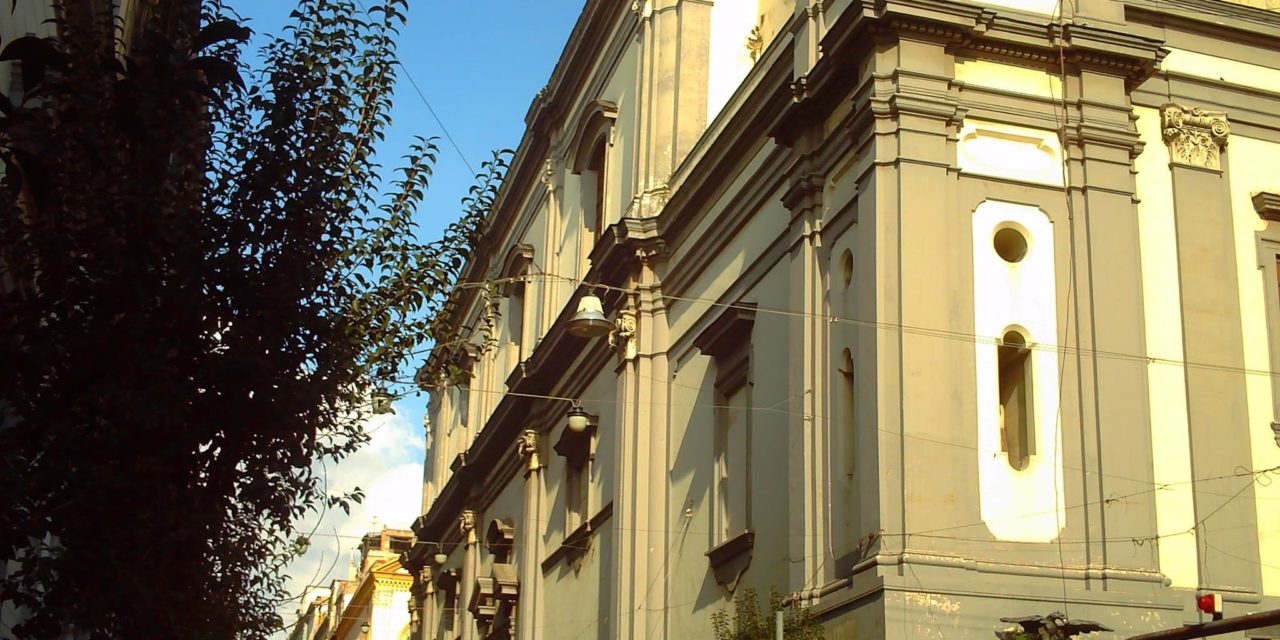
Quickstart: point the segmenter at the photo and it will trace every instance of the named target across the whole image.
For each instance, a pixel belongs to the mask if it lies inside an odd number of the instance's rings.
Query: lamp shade
[[[434,558],[433,558],[436,564],[441,565],[445,564],[448,560],[448,555],[442,552],[434,554]]]
[[[568,429],[576,433],[583,433],[589,424],[589,416],[581,406],[573,405],[567,414],[567,423]]]
[[[602,303],[597,296],[589,294],[582,297],[575,315],[567,324],[567,329],[570,334],[581,337],[600,337],[608,334],[613,329],[613,325],[603,314]]]

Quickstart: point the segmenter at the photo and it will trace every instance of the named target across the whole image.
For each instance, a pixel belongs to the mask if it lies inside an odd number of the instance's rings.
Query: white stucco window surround
[[[970,119],[966,119],[960,131],[957,146],[957,164],[962,172],[1025,182],[1057,186],[1063,186],[1062,148],[1057,135],[1052,131]]]
[[[1036,207],[988,199],[973,212],[973,235],[977,432],[981,515],[994,537],[1003,541],[1048,542],[1056,537],[1066,523],[1060,434],[1055,264],[1053,252],[1053,226],[1045,213]]]

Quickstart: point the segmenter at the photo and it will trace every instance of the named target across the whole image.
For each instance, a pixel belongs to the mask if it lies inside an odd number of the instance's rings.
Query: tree
[[[328,496],[315,464],[344,457],[367,439],[361,427],[373,389],[403,377],[416,348],[449,331],[434,321],[482,229],[507,164],[502,154],[485,164],[459,219],[435,242],[417,240],[414,216],[437,158],[434,142],[420,139],[393,178],[383,181],[372,150],[387,128],[396,67],[395,38],[404,20],[405,0],[381,0],[366,12],[350,0],[301,0],[285,33],[263,47],[261,67],[250,71],[240,57],[249,29],[217,0],[137,3],[136,28],[126,35],[105,1],[61,0],[58,38],[4,42],[1,57],[21,65],[25,89],[19,103],[0,98],[0,482],[0,561],[9,562],[0,582],[0,605],[20,607],[20,623],[0,636],[255,638],[280,629],[275,605],[285,597],[283,565],[306,546],[294,524],[311,510],[346,506],[360,495]]]
[[[822,640],[826,637],[823,629],[806,607],[794,606],[789,608],[783,607],[781,595],[772,588],[769,600],[769,614],[766,618],[761,613],[759,603],[754,589],[747,588],[734,595],[732,615],[723,609],[712,614],[712,622],[716,640],[774,640],[776,634],[775,617],[778,612],[784,612],[784,639],[789,640]]]

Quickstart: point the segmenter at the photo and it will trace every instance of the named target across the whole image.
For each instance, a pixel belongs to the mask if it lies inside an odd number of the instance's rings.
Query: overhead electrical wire
[[[895,331],[928,337],[956,340],[977,344],[1002,344],[1001,338],[959,331],[888,322],[866,320],[823,314],[733,303],[706,298],[658,293],[656,297],[666,300],[703,304],[729,309],[750,310],[758,313],[797,318],[811,318],[841,324]],[[1043,351],[1082,356],[1091,356],[1152,364],[1163,364],[1188,368],[1280,378],[1280,372],[1221,364],[1185,360],[1040,342],[1032,342],[1026,347],[1034,351]],[[598,289],[626,293],[639,293],[639,289],[586,281],[546,272],[512,277],[459,283],[456,288],[482,287],[514,282],[530,282],[540,278],[558,280],[590,289]],[[418,355],[442,346],[429,346],[413,353]],[[443,344],[454,345],[467,342],[469,338]],[[402,380],[387,380],[395,383]]]

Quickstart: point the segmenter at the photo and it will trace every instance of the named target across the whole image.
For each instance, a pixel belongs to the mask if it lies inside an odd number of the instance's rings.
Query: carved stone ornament
[[[762,14],[757,24],[753,26],[745,41],[745,45],[750,59],[753,63],[757,62],[764,49],[764,40],[762,32],[764,17]]]
[[[542,184],[549,190],[553,190],[556,186],[556,166],[553,159],[549,158],[544,161],[543,172],[540,177]]]
[[[1271,422],[1271,429],[1273,430],[1277,446],[1280,447],[1280,423],[1276,422]]]
[[[1208,111],[1197,107],[1189,109],[1173,104],[1168,104],[1161,107],[1162,135],[1169,148],[1171,161],[1175,163],[1217,170],[1221,168],[1221,150],[1226,146],[1230,132],[1226,112]]]
[[[522,432],[517,440],[517,450],[519,454],[526,462],[526,467],[530,472],[539,469],[541,465],[538,455],[538,434],[535,430],[527,429]]]
[[[462,535],[468,544],[476,543],[475,526],[475,513],[471,510],[463,510],[459,517],[459,528]]]
[[[622,358],[628,360],[635,358],[636,354],[636,346],[635,341],[637,330],[637,323],[635,313],[629,310],[619,311],[618,317],[615,321],[615,329],[609,334],[609,343],[611,347],[619,350]]]

